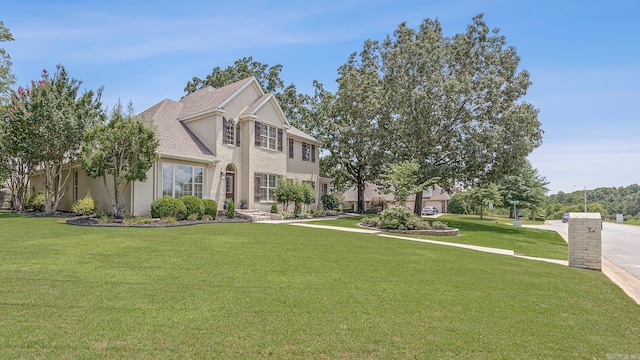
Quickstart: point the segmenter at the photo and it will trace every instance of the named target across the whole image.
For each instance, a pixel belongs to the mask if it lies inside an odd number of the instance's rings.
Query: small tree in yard
[[[82,166],[87,175],[93,178],[101,177],[115,217],[122,218],[124,214],[126,191],[132,181],[145,181],[147,178],[146,174],[155,161],[158,142],[154,130],[141,119],[133,118],[133,108],[130,102],[126,115],[119,100],[110,114],[110,121],[106,124],[101,124],[94,127],[87,133],[83,141],[82,160]],[[112,175],[113,181],[110,188],[106,175]]]

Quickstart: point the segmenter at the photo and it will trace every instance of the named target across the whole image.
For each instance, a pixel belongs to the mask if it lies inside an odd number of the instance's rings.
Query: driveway
[[[602,238],[602,257],[634,276],[635,278],[640,279],[640,226],[629,225],[610,223],[603,223]],[[531,227],[539,228],[557,231],[562,235],[566,236],[568,232],[568,223],[563,223],[559,220],[548,220],[545,225],[536,225]]]

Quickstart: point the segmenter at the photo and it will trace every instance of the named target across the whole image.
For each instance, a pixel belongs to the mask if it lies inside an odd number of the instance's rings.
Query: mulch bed
[[[226,215],[220,215],[214,220],[209,221],[199,220],[192,221],[184,220],[173,222],[165,222],[159,219],[155,219],[152,223],[147,224],[143,223],[133,223],[127,222],[122,219],[114,219],[110,222],[103,222],[100,217],[94,216],[84,216],[74,217],[66,220],[66,224],[81,226],[115,227],[141,227],[145,228],[166,227],[187,226],[201,224],[226,223],[235,223],[248,222],[250,220],[238,217],[234,218],[227,218]]]

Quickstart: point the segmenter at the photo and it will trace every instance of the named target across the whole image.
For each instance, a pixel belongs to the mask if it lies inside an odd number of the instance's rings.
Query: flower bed
[[[448,228],[447,224],[436,220],[430,222],[417,216],[410,210],[404,207],[392,207],[382,212],[379,217],[374,217],[364,218],[362,224],[358,224],[364,227],[381,230],[389,232],[396,233],[419,235],[444,236],[455,236],[459,235],[459,229]]]

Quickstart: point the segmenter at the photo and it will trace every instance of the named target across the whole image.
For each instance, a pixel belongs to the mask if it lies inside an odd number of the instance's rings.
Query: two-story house
[[[147,181],[131,183],[126,200],[128,213],[148,216],[153,201],[163,196],[179,197],[185,195],[194,195],[200,198],[213,199],[221,205],[226,198],[233,199],[239,209],[242,200],[246,202],[249,209],[268,211],[276,200],[274,192],[280,178],[296,179],[311,183],[318,194],[312,208],[318,207],[321,189],[325,188],[330,179],[319,175],[319,152],[320,142],[309,135],[290,125],[273,94],[265,94],[256,79],[251,77],[220,88],[205,87],[177,101],[165,99],[138,115],[152,123],[159,139],[158,158],[153,166],[147,173]],[[109,202],[101,180],[88,178],[79,167],[73,173],[70,190],[58,207],[62,210],[70,210],[73,202],[88,192],[97,200],[100,210],[109,211]]]

